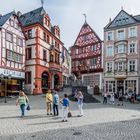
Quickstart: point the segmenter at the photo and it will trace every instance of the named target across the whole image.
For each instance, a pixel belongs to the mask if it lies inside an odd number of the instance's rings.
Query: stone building
[[[124,94],[130,91],[131,91],[137,94],[139,93],[140,77],[140,70],[139,72],[140,66],[140,19],[140,15],[134,16],[133,16],[122,9],[115,18],[111,21],[111,18],[107,25],[104,29],[104,51],[103,57],[104,61],[104,90],[108,92],[109,93],[119,93],[119,91],[122,91],[123,93]]]
[[[25,87],[25,91],[32,94],[39,94],[44,92],[48,89],[54,89],[59,87],[62,86],[62,73],[61,68],[62,58],[61,60],[62,50],[63,44],[60,39],[60,30],[58,26],[52,26],[50,17],[44,9],[45,8],[41,7],[39,8],[24,14],[19,13],[20,20],[22,24],[23,28],[24,31],[27,38],[26,43],[26,71],[25,75],[26,79]]]

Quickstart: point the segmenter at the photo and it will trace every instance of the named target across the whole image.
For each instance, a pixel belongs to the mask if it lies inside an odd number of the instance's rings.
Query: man
[[[52,115],[52,107],[53,99],[52,94],[50,89],[49,89],[46,95],[46,99],[47,109],[47,115]]]
[[[55,93],[55,94],[53,98],[53,108],[54,116],[57,115],[58,117],[59,113],[58,107],[59,105],[59,96],[56,90]]]

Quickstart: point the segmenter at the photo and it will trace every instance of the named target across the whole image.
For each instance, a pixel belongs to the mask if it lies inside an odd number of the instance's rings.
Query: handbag
[[[72,117],[72,114],[69,110],[68,115],[68,117]]]
[[[28,104],[26,109],[29,111],[30,111],[30,105]]]

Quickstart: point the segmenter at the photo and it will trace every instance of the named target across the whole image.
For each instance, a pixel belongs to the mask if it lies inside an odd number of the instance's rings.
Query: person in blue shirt
[[[53,98],[53,108],[54,116],[57,115],[58,117],[59,113],[58,107],[59,105],[59,96],[56,90],[55,93],[55,94]]]
[[[68,95],[66,94],[64,94],[64,97],[62,101],[62,121],[64,122],[67,121],[65,122],[69,121],[67,119],[68,114],[69,102]]]

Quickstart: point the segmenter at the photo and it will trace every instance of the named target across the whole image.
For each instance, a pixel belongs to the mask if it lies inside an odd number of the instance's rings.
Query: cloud
[[[103,29],[107,24],[109,20],[110,16],[113,19],[119,12],[120,11],[122,6],[129,14],[131,14],[135,15],[140,14],[140,7],[139,9],[140,1],[138,0],[44,0],[45,2],[44,7],[48,13],[51,19],[53,25],[59,25],[61,30],[61,38],[64,43],[66,47],[72,46],[73,45],[80,30],[82,25],[84,24],[84,18],[82,14],[85,13],[87,14],[87,21],[91,27],[95,30],[101,39],[103,40]],[[7,13],[13,10],[19,11],[19,10],[23,13],[30,11],[41,6],[41,4],[40,0],[3,0],[0,5],[0,13],[2,14]]]

